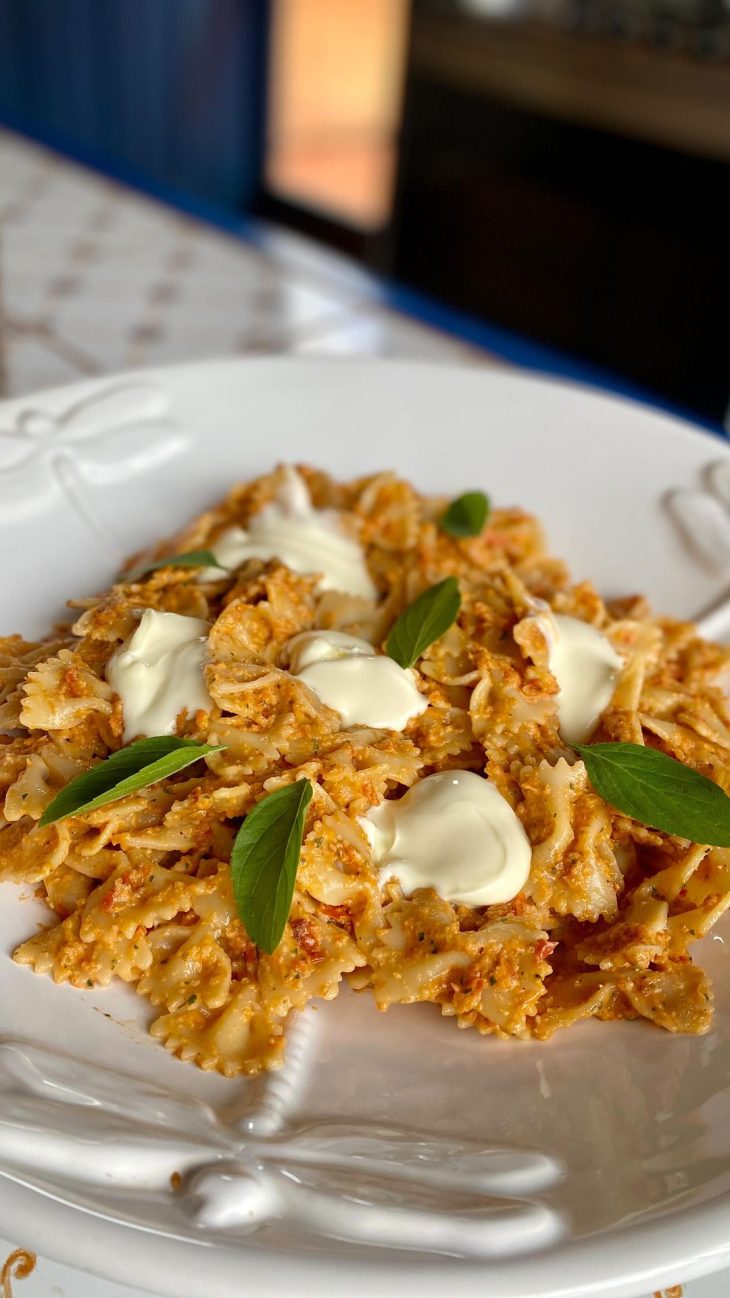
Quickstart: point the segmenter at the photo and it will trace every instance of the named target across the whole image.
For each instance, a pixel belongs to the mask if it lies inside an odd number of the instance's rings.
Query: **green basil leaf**
[[[300,779],[262,799],[244,820],[236,837],[231,856],[231,872],[234,895],[239,915],[251,940],[270,955],[279,944],[289,915],[302,842],[305,812],[314,792],[309,779]]]
[[[219,563],[211,550],[207,549],[200,549],[165,557],[150,564],[139,566],[128,573],[123,574],[123,581],[130,583],[138,581],[141,577],[158,570],[168,567],[197,568],[216,568],[225,572],[229,570]]]
[[[412,667],[431,644],[442,636],[455,621],[461,605],[461,599],[457,579],[449,577],[420,594],[402,613],[391,628],[386,645],[387,654],[403,668]]]
[[[490,503],[488,497],[482,492],[468,492],[453,500],[443,515],[440,525],[443,531],[457,538],[473,537],[481,534],[490,512]]]
[[[194,740],[167,736],[157,736],[135,741],[69,782],[54,798],[45,810],[39,822],[43,826],[92,810],[127,796],[185,768],[208,753],[221,751],[223,746],[211,746]]]
[[[600,743],[591,745],[574,746],[585,763],[589,778],[597,792],[616,809],[649,826],[700,844],[730,847],[730,799],[720,787],[702,774],[657,750],[632,743]]]

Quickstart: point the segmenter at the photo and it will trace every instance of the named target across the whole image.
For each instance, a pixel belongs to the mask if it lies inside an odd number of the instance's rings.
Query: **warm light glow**
[[[274,192],[317,210],[328,212],[360,227],[377,227],[386,223],[391,207],[395,166],[395,142],[400,118],[409,0],[276,0],[273,10],[267,182]]]

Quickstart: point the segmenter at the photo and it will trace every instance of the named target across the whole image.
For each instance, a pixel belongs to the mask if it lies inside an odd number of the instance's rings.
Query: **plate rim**
[[[478,1281],[499,1285],[500,1298],[566,1298],[600,1291],[601,1298],[631,1298],[643,1289],[685,1281],[722,1269],[730,1260],[730,1240],[726,1239],[729,1191],[689,1208],[665,1211],[660,1219],[614,1227],[602,1236],[625,1255],[620,1275],[593,1283],[585,1280],[595,1270],[595,1260],[585,1262],[602,1234],[562,1242],[548,1253],[522,1256],[509,1263],[463,1262],[448,1267],[448,1282],[456,1298],[471,1292]],[[646,435],[704,438],[709,452],[730,454],[727,435],[692,423],[690,418],[660,410],[634,398],[625,398],[579,381],[567,381],[534,373],[468,364],[439,364],[409,359],[268,356],[244,358],[220,358],[147,369],[133,369],[55,386],[0,401],[0,419],[35,405],[68,405],[121,381],[149,381],[174,388],[179,377],[251,370],[327,375],[387,368],[409,374],[439,370],[465,380],[504,388],[560,391],[619,412],[629,408],[643,419]],[[110,1217],[95,1218],[94,1238],[80,1261],[75,1228],[82,1210],[46,1197],[45,1226],[36,1239],[37,1223],[29,1233],[27,1222],[37,1214],[39,1190],[10,1181],[0,1174],[0,1207],[4,1229],[66,1264],[118,1282],[105,1259],[119,1251],[124,1283],[183,1298],[199,1295],[203,1272],[197,1260],[226,1257],[221,1296],[240,1292],[240,1256],[224,1243],[202,1241],[200,1246],[145,1227],[134,1228]],[[296,1264],[301,1283],[312,1281],[311,1290],[298,1287],[301,1294],[331,1292],[323,1286],[323,1271],[333,1294],[346,1266],[351,1298],[369,1298],[374,1283],[392,1280],[404,1294],[427,1298],[429,1291],[423,1272],[434,1269],[434,1257],[416,1263],[364,1258],[356,1263],[341,1256],[298,1252],[284,1254],[256,1244],[250,1251],[247,1272],[252,1279],[251,1262],[263,1280],[280,1264],[284,1272]],[[662,1263],[650,1266],[641,1262],[650,1236],[661,1240]],[[677,1216],[690,1223],[702,1247],[679,1244],[686,1231],[675,1230]],[[186,1263],[168,1276],[170,1245],[186,1251]],[[125,1250],[120,1232],[134,1229],[139,1248]],[[535,1284],[554,1271],[557,1264],[561,1269],[548,1288]],[[136,1270],[141,1252],[146,1256],[143,1276]]]

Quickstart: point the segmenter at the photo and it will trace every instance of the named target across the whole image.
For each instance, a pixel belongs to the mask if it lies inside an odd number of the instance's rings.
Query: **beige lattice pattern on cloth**
[[[382,290],[377,281],[346,260],[299,237],[267,227],[257,226],[255,242],[244,223],[236,237],[147,197],[0,128],[0,334],[5,340],[6,374],[0,395],[16,396],[85,377],[115,373],[126,368],[250,354],[343,353],[396,356],[467,363],[494,363],[489,353],[382,306]]]

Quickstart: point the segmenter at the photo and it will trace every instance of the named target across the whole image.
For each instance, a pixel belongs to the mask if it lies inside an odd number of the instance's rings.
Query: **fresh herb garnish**
[[[475,537],[481,534],[490,512],[490,503],[488,497],[482,492],[468,492],[453,500],[442,517],[440,525],[443,531],[457,538]]]
[[[39,822],[43,826],[92,810],[127,796],[183,769],[207,754],[223,750],[221,746],[213,746],[191,739],[185,739],[172,736],[157,736],[136,741],[72,780],[57,794],[46,808]]]
[[[235,840],[231,857],[231,872],[234,895],[239,915],[251,940],[270,955],[279,943],[289,915],[302,842],[305,812],[314,792],[309,779],[299,779],[262,799],[243,821]]]
[[[411,668],[429,646],[443,635],[455,621],[461,605],[461,599],[457,579],[449,577],[420,594],[400,615],[391,629],[386,644],[387,654],[403,668]]]
[[[153,572],[168,567],[197,568],[215,568],[224,571],[228,571],[224,565],[220,564],[211,550],[207,549],[200,549],[165,557],[149,564],[142,564],[129,572],[124,574],[122,579],[126,582],[132,583]]]
[[[730,845],[730,799],[721,787],[700,773],[658,750],[631,743],[599,743],[592,745],[574,745],[585,764],[589,778],[597,792],[616,809],[649,826],[698,843],[725,847]]]

